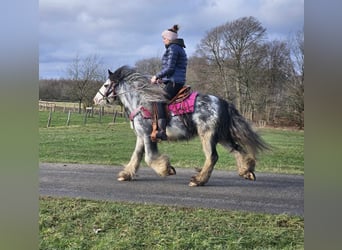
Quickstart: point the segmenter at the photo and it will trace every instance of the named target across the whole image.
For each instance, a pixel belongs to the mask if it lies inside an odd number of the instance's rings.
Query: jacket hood
[[[184,41],[182,38],[177,38],[179,39],[172,40],[168,46],[167,44],[166,48],[170,45],[172,44],[176,44],[184,48],[186,48]]]

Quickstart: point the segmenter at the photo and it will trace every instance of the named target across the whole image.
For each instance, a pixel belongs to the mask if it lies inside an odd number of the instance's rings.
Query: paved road
[[[136,180],[129,182],[116,182],[116,176],[123,167],[114,167],[98,165],[62,164],[40,163],[40,195],[59,197],[74,197],[98,200],[122,201],[190,207],[198,207],[279,214],[283,213],[304,216],[304,177],[295,175],[284,175],[260,173],[256,173],[257,178],[255,182],[245,180],[238,176],[236,172],[214,170],[208,183],[202,187],[189,187],[188,183],[195,170],[191,169],[177,169],[177,175],[163,178],[156,175],[152,169],[145,167],[140,168]]]

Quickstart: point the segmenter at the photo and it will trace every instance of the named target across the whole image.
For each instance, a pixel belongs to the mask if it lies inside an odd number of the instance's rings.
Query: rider
[[[158,80],[162,80],[164,82],[165,86],[164,90],[166,91],[168,99],[172,99],[184,85],[186,80],[187,57],[186,53],[184,49],[185,47],[184,40],[178,37],[179,24],[175,24],[173,27],[162,32],[162,39],[166,49],[162,57],[162,68],[160,72],[159,72],[151,78],[151,83],[158,83]],[[159,129],[156,137],[162,140],[167,140],[166,129],[167,120],[166,111],[166,103],[157,102],[158,118],[158,127]]]

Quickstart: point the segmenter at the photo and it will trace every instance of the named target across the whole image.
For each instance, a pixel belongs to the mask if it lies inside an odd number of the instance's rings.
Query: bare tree
[[[285,85],[289,78],[289,69],[291,64],[290,55],[290,51],[288,45],[285,41],[273,40],[275,41],[270,41],[264,44],[265,52],[261,66],[261,70],[253,88],[254,98],[258,104],[256,111],[260,114],[264,114],[259,119],[266,120],[267,123],[272,123],[284,112],[284,108],[286,105],[286,90]]]
[[[157,57],[152,57],[152,58],[140,60],[135,63],[135,66],[139,72],[140,72],[147,75],[154,75],[159,71],[160,71],[162,64],[161,59]]]
[[[197,51],[198,54],[206,58],[212,64],[216,66],[218,75],[220,76],[220,80],[223,85],[226,99],[233,99],[238,109],[242,112],[243,95],[248,94],[248,82],[245,81],[251,78],[245,75],[255,70],[259,66],[255,63],[261,61],[260,57],[256,57],[259,53],[260,48],[266,33],[266,29],[262,27],[261,23],[253,17],[244,17],[212,29],[206,35],[201,41]]]
[[[187,85],[191,86],[198,91],[206,93],[210,93],[218,95],[219,94],[223,95],[216,90],[221,88],[217,88],[217,83],[213,76],[212,68],[206,59],[202,57],[192,56],[193,57],[189,57],[187,69]]]
[[[228,55],[226,50],[224,50],[224,45],[223,34],[224,26],[219,26],[214,28],[207,32],[205,37],[201,41],[197,48],[197,54],[201,57],[206,59],[209,67],[213,64],[215,71],[210,75],[214,78],[217,78],[214,76],[218,76],[217,80],[223,87],[223,97],[226,99],[230,99],[229,82],[229,67],[227,67],[227,63]]]
[[[101,60],[97,55],[92,55],[80,58],[77,54],[75,58],[68,67],[66,71],[68,76],[72,82],[70,86],[69,91],[70,95],[74,97],[78,100],[79,104],[79,113],[81,113],[82,102],[86,107],[87,106],[92,104],[92,98],[96,92],[98,88],[98,81],[103,80],[103,72]]]
[[[258,66],[257,63],[259,61],[259,54],[260,45],[263,41],[266,34],[266,30],[256,18],[252,17],[244,17],[226,24],[223,35],[224,41],[224,48],[232,60],[232,69],[234,72],[233,78],[236,92],[236,105],[239,110],[242,111],[242,88],[245,87],[248,91],[248,86],[246,80],[251,78],[245,77]]]
[[[291,69],[291,78],[287,85],[289,93],[289,99],[290,105],[292,109],[293,118],[296,122],[299,127],[302,128],[304,127],[304,27],[294,35],[290,41],[291,47],[291,52],[293,65]]]

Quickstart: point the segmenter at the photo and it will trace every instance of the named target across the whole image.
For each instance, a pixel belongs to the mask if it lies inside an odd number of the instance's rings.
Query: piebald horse
[[[170,112],[166,132],[169,141],[188,140],[197,136],[200,138],[205,156],[205,161],[203,167],[199,170],[197,174],[190,179],[189,186],[202,186],[207,183],[218,159],[218,154],[216,148],[218,143],[234,154],[237,164],[238,174],[248,180],[256,180],[255,174],[256,156],[259,152],[269,148],[268,146],[256,132],[254,132],[250,125],[238,111],[233,104],[213,95],[204,94],[198,93],[194,105],[194,112],[182,115],[176,115]],[[95,105],[112,104],[116,98],[120,99],[130,117],[137,138],[135,149],[128,164],[124,168],[117,176],[119,181],[132,181],[139,168],[141,160],[145,155],[145,161],[158,175],[163,176],[173,175],[177,173],[170,162],[170,158],[164,154],[160,154],[158,150],[158,142],[151,141],[152,121],[150,115],[152,111],[152,102],[167,102],[163,88],[157,84],[151,84],[149,78],[128,66],[122,66],[114,72],[108,70],[109,76],[107,80],[99,90],[94,98]]]

